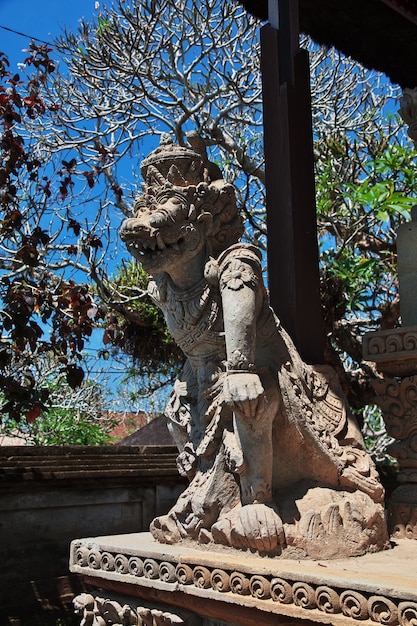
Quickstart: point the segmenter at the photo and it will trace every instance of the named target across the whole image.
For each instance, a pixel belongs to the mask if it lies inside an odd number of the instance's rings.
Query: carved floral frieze
[[[387,433],[397,440],[388,446],[387,451],[397,460],[400,470],[398,476],[399,486],[394,490],[389,503],[389,524],[391,533],[394,538],[402,538],[417,539],[417,375],[401,378],[387,378],[375,380],[373,386],[376,393],[376,402],[382,411]]]
[[[376,393],[376,401],[383,413],[387,433],[394,438],[402,441],[409,440],[410,444],[410,453],[417,458],[417,452],[412,450],[416,447],[416,442],[412,443],[417,432],[417,376],[411,376],[400,379],[398,378],[386,378],[373,381],[373,387]],[[402,465],[407,455],[403,449],[398,449],[397,453],[399,461]],[[395,451],[394,446],[398,446],[398,444],[392,444]]]
[[[263,575],[187,563],[178,563],[113,553],[102,550],[96,546],[91,548],[81,545],[73,551],[73,565],[80,567],[72,570],[91,576],[97,575],[100,570],[126,576],[126,582],[132,582],[132,576],[138,579],[151,580],[172,585],[172,590],[185,590],[189,587],[212,592],[227,595],[227,599],[242,604],[245,598],[268,603],[267,610],[272,613],[288,613],[284,606],[291,608],[291,614],[307,619],[312,618],[312,612],[316,612],[315,619],[320,621],[320,614],[334,615],[334,625],[348,618],[366,624],[384,624],[388,626],[410,626],[417,623],[417,602],[400,600],[396,598],[325,584],[315,584],[278,575]],[[153,626],[182,623],[177,616],[157,612],[145,622],[140,610],[89,597],[90,608],[84,608],[82,626],[135,625],[147,624]],[[92,621],[95,612],[104,620],[115,619],[120,614],[125,621]]]

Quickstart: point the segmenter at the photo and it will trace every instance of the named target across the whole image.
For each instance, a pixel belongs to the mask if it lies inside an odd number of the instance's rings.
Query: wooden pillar
[[[298,47],[298,0],[269,0],[269,23],[261,29],[261,62],[263,86],[264,124],[264,143],[265,155],[269,285],[272,306],[293,339],[303,359],[311,363],[322,363],[324,347],[319,285],[318,253],[315,196],[309,65],[308,53]]]

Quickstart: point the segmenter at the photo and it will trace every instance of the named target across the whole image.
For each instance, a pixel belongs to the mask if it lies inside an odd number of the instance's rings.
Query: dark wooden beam
[[[314,175],[309,68],[308,52],[298,49],[297,0],[269,0],[271,10],[271,2],[277,3],[272,19],[278,19],[279,30],[268,24],[261,29],[261,62],[263,86],[264,136],[268,241],[268,272],[271,303],[282,323],[293,339],[304,360],[311,363],[322,363],[324,347],[320,295]]]

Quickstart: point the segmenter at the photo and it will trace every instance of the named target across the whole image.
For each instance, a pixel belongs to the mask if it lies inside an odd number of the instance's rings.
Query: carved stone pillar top
[[[363,338],[363,354],[364,360],[375,362],[379,371],[384,374],[391,376],[411,376],[417,373],[417,326],[404,327],[367,333]]]

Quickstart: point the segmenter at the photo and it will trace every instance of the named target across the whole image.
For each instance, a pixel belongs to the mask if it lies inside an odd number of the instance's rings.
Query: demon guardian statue
[[[136,199],[133,217],[123,222],[120,236],[150,276],[149,294],[165,315],[169,330],[187,358],[181,376],[176,382],[166,412],[169,426],[179,450],[178,468],[191,482],[168,514],[153,520],[150,531],[159,542],[172,544],[186,539],[257,551],[262,554],[322,558],[357,555],[386,548],[387,536],[383,505],[383,491],[372,462],[364,449],[361,434],[351,415],[334,371],[330,367],[305,365],[270,307],[262,278],[260,253],[253,246],[238,242],[243,231],[232,185],[225,183],[217,166],[209,162],[204,148],[194,149],[175,145],[164,135],[160,146],[143,161],[141,171],[145,181],[141,195]]]

